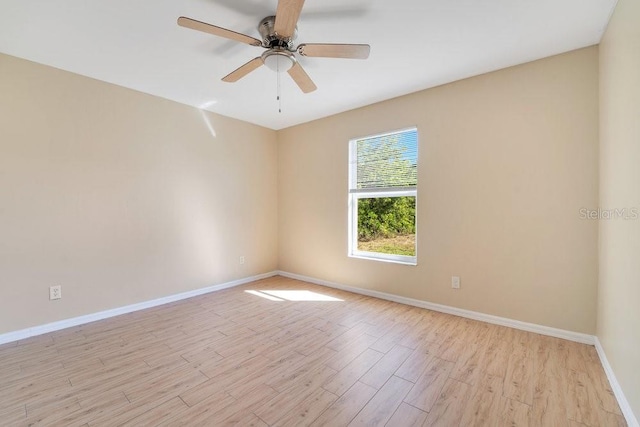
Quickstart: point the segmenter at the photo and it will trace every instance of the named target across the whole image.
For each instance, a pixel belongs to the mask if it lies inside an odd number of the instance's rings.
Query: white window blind
[[[349,140],[349,227],[348,256],[373,260],[399,263],[413,265],[417,265],[417,247],[416,243],[417,221],[417,183],[418,137],[416,127],[404,130]]]
[[[364,193],[405,190],[412,190],[416,188],[417,182],[417,128],[410,129],[356,140],[352,146],[351,161],[356,163],[351,165],[350,193]]]

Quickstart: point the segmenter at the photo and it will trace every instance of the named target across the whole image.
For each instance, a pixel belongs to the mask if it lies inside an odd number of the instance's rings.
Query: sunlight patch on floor
[[[245,292],[274,301],[344,301],[341,299],[337,298],[315,292],[304,290],[246,290]]]
[[[264,298],[273,301],[284,301],[284,300],[261,292],[256,290],[245,290],[245,292],[250,294]]]

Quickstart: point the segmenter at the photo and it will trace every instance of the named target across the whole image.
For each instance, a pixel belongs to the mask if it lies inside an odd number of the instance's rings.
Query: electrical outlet
[[[460,289],[460,277],[458,276],[452,276],[451,281],[451,287],[454,289]]]
[[[240,256],[239,259],[239,264],[241,264],[241,265],[245,263],[245,258],[244,256]]]
[[[49,289],[50,293],[49,298],[50,296],[50,300],[54,300],[61,299],[62,297],[61,290],[61,286],[59,285],[55,286],[51,286]]]

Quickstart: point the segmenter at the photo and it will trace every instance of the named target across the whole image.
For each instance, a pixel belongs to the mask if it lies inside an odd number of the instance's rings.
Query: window
[[[411,128],[406,130],[351,140],[349,147],[349,256],[411,264],[416,265],[416,212],[417,190],[417,128]]]

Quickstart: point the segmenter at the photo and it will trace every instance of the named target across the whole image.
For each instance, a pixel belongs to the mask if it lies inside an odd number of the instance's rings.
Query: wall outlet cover
[[[49,296],[50,300],[55,300],[60,299],[62,298],[61,291],[61,286],[59,285],[55,286],[52,286],[49,288],[50,294]]]
[[[458,276],[452,276],[451,281],[451,287],[454,289],[460,289],[460,277]]]

